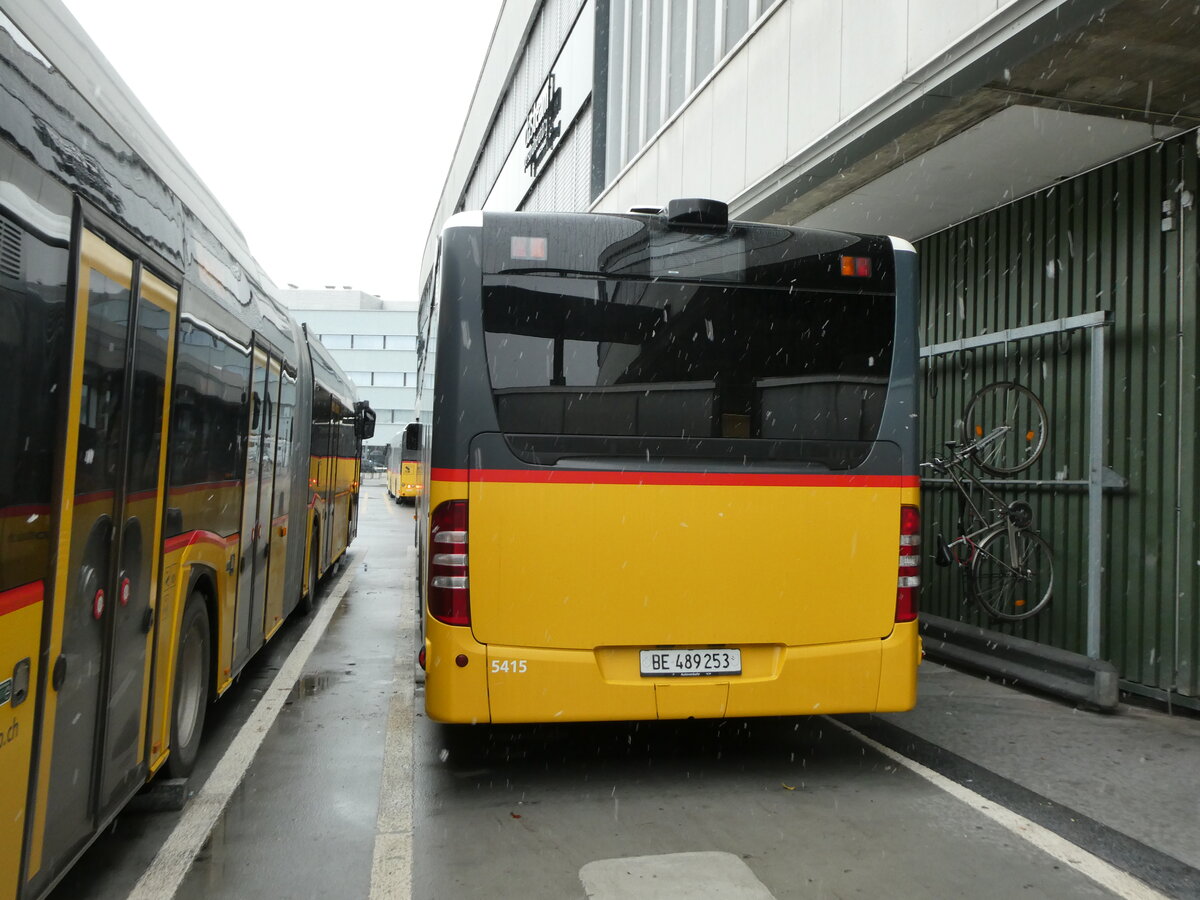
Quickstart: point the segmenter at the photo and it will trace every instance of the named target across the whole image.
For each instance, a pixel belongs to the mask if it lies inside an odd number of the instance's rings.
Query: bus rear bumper
[[[742,647],[742,674],[727,676],[681,677],[642,677],[639,670],[639,647],[609,647],[592,650],[564,650],[477,644],[467,629],[433,625],[427,635],[426,709],[430,717],[441,722],[507,722],[598,721],[736,717],[902,711],[915,705],[920,642],[917,622],[898,623],[888,638],[812,646],[751,645]]]

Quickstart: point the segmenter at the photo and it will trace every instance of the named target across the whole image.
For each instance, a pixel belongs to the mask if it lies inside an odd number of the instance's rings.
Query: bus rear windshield
[[[589,448],[587,455],[651,454],[668,456],[817,457],[829,464],[851,465],[878,433],[888,386],[894,339],[895,303],[893,295],[799,291],[735,285],[528,275],[484,277],[483,320],[492,393],[501,430],[510,435],[594,436],[613,440],[556,442],[559,447]],[[859,445],[848,456],[812,445]]]

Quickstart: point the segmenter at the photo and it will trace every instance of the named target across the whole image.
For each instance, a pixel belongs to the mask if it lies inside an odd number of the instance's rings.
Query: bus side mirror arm
[[[370,407],[366,400],[355,403],[355,417],[354,432],[357,439],[364,440],[372,438],[375,432],[376,414]]]

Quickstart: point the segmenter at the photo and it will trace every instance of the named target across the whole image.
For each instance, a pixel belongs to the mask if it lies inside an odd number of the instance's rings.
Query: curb
[[[1009,682],[1031,688],[1102,711],[1116,710],[1119,702],[1118,673],[1111,663],[1017,637],[932,615],[922,614],[919,619],[925,654],[932,659],[996,676]]]

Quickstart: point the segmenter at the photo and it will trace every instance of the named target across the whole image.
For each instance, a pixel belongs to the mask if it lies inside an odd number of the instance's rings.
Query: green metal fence
[[[1036,524],[1055,550],[1056,586],[1053,604],[1033,621],[1009,627],[986,622],[966,599],[959,572],[926,565],[922,605],[931,613],[983,625],[1077,652],[1086,653],[1088,580],[1100,578],[1099,656],[1111,660],[1131,685],[1200,697],[1200,513],[1195,462],[1197,412],[1196,227],[1197,135],[1187,134],[926,238],[919,245],[923,290],[923,344],[932,345],[1093,312],[1109,311],[1104,368],[1104,462],[1112,471],[1108,481],[1128,486],[1105,491],[1099,572],[1088,565],[1088,445],[1090,381],[1089,344],[1084,332],[1038,337],[930,358],[924,368],[923,440],[927,457],[960,432],[962,413],[973,391],[994,380],[1013,380],[1031,387],[1042,399],[1051,422],[1048,448],[1036,465],[1016,478],[1036,483],[1004,486],[1005,497],[1022,496],[1034,506]],[[924,491],[926,548],[939,530],[952,535],[958,517],[956,496],[935,484]]]

